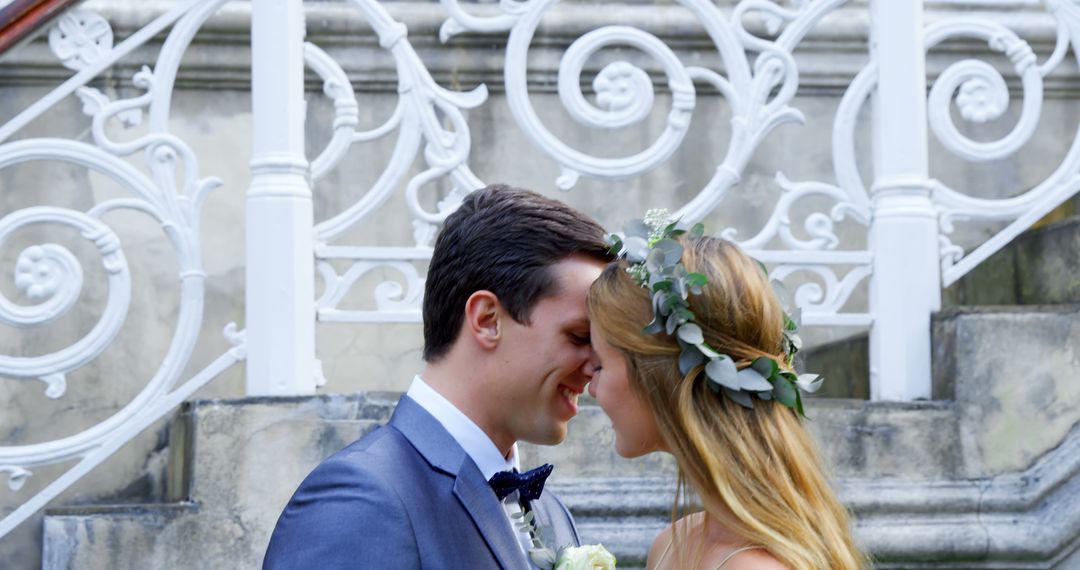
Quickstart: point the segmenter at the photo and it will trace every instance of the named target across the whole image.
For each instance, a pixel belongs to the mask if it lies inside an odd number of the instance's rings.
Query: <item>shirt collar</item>
[[[480,427],[443,396],[425,382],[417,374],[408,390],[407,395],[436,419],[447,431],[479,468],[485,479],[489,479],[497,472],[519,468],[518,452],[516,443],[512,446],[509,459],[504,458],[490,438]]]

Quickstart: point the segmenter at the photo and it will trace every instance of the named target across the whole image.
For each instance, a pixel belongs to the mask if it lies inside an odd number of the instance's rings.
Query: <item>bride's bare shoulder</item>
[[[689,531],[702,523],[702,513],[695,513],[686,516],[667,526],[655,539],[648,553],[646,569],[655,569],[664,560],[671,556],[669,552],[672,544],[673,536],[676,526],[684,541]],[[663,567],[670,567],[670,565],[666,565]]]
[[[673,528],[674,525],[668,525],[655,539],[647,555],[647,563],[646,568],[651,569],[656,568],[664,554],[671,544]]]

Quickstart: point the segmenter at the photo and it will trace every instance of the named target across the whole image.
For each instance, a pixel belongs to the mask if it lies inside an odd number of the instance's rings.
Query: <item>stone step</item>
[[[163,569],[259,568],[276,519],[297,485],[322,459],[386,421],[398,396],[371,393],[358,396],[334,396],[286,398],[253,398],[225,401],[211,400],[186,403],[173,425],[170,444],[175,460],[169,467],[170,493],[174,504],[52,509],[46,512],[43,569],[99,569],[130,568]]]
[[[952,286],[942,291],[943,314],[934,316],[935,328],[942,318],[948,319],[952,309],[964,311],[968,307],[1000,307],[1080,304],[1080,216],[1072,216],[1045,226],[1028,231],[989,258]],[[825,375],[830,381],[824,385],[821,395],[827,397],[867,399],[869,395],[869,350],[867,333],[863,332],[850,337],[808,348],[800,356],[801,368]],[[938,359],[949,359],[946,351],[935,350],[935,368],[939,368]],[[940,339],[936,335],[933,342],[938,345]]]
[[[184,469],[172,476],[183,490],[178,503],[161,505],[75,507],[49,510],[46,517],[45,568],[258,568],[276,518],[303,477],[323,459],[389,418],[398,394],[370,393],[349,396],[192,402],[181,412],[173,442]],[[622,561],[620,568],[642,567],[649,543],[669,522],[676,472],[671,456],[656,454],[629,461],[615,454],[610,423],[597,405],[585,397],[578,417],[572,423],[568,441],[557,447],[522,445],[521,454],[524,466],[552,463],[557,467],[550,484],[576,514],[585,541],[605,543]],[[956,437],[941,438],[930,444],[923,443],[948,426],[956,430],[956,415],[950,407],[933,404],[878,406],[856,401],[824,400],[810,404],[814,427],[840,476],[909,477],[916,476],[955,477],[958,470]],[[921,466],[914,473],[911,461]]]
[[[1076,314],[1015,312],[955,312],[938,323],[958,364],[949,369],[954,400],[942,402],[888,403],[814,398],[808,404],[809,425],[829,461],[842,496],[858,517],[857,536],[880,557],[879,568],[1062,568],[1080,533],[1080,454],[1080,384],[1073,381],[1080,369],[1075,355],[1048,347],[1080,346]],[[50,510],[46,515],[45,568],[258,568],[276,518],[301,479],[320,461],[390,417],[397,393],[363,393],[346,396],[197,401],[185,405],[173,436],[175,504]],[[527,467],[549,461],[557,466],[551,484],[575,514],[585,542],[603,542],[620,558],[620,568],[642,567],[649,542],[669,522],[676,471],[670,456],[656,454],[631,461],[616,456],[609,422],[596,405],[586,398],[565,444],[557,447],[522,446],[522,461]]]
[[[932,362],[933,400],[947,400],[955,398],[955,372],[964,365],[968,357],[980,358],[1001,354],[1012,354],[1021,359],[1026,357],[1013,344],[1013,335],[1039,354],[1051,353],[1063,349],[1080,338],[1074,330],[1080,305],[1067,305],[960,307],[948,308],[932,316]],[[869,345],[867,332],[849,337],[806,349],[798,355],[800,369],[824,375],[826,381],[818,397],[869,399]],[[957,336],[976,330],[987,337]],[[999,323],[1009,328],[1007,332],[996,328]],[[958,346],[965,351],[963,356],[953,349]],[[1062,335],[1056,339],[1051,334]]]

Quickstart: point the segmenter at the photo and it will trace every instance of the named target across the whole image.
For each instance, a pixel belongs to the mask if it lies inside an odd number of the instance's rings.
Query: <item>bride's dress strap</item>
[[[762,549],[758,546],[748,546],[746,547],[738,548],[727,555],[716,568],[715,570],[719,570],[729,561],[735,556],[740,553],[746,551],[758,549]],[[673,537],[671,537],[657,560],[656,564],[652,567],[659,568],[666,557],[673,543]]]
[[[667,544],[662,552],[653,568],[659,568],[661,564],[666,557],[673,543],[674,537],[673,533]]]
[[[760,549],[762,548],[758,546],[747,546],[735,550],[728,554],[721,562],[716,568],[715,570],[719,570],[729,561],[735,556],[740,553],[746,551]]]

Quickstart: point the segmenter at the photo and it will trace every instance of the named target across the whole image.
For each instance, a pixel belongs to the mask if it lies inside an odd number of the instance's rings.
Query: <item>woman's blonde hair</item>
[[[829,485],[816,447],[796,413],[775,401],[755,400],[752,411],[711,390],[700,365],[683,377],[678,368],[679,347],[674,337],[644,334],[641,328],[653,318],[650,293],[627,274],[625,260],[609,265],[590,290],[588,300],[589,317],[607,341],[626,356],[630,384],[654,412],[661,436],[678,462],[680,490],[688,484],[700,497],[708,514],[748,543],[763,547],[789,568],[800,570],[844,570],[862,568],[867,565],[852,539],[848,514]],[[686,249],[681,259],[688,271],[706,274],[708,281],[700,295],[691,294],[688,303],[710,346],[744,366],[762,355],[783,363],[783,310],[762,268],[735,245],[723,239],[704,237],[681,240]]]

